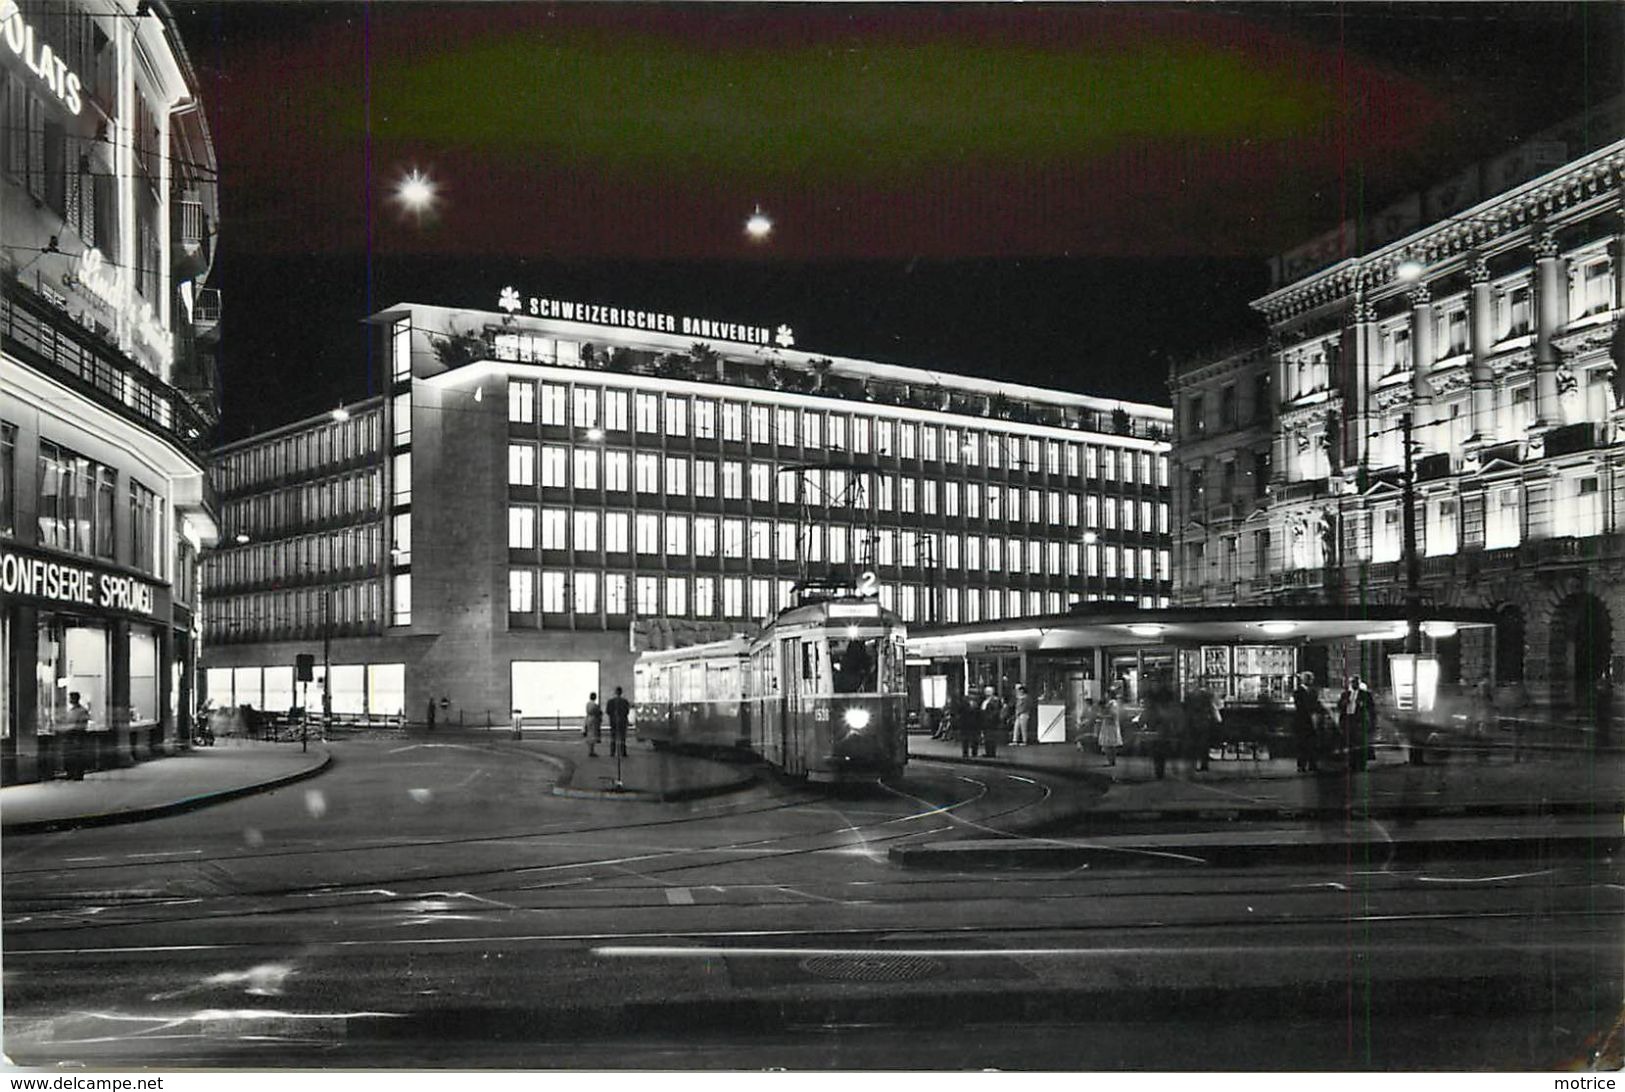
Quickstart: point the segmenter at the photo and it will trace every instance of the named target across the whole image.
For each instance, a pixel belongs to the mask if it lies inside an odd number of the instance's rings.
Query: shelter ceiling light
[[[1157,624],[1141,623],[1129,625],[1127,629],[1132,634],[1139,637],[1152,638],[1162,635],[1165,631],[1166,627]]]
[[[1283,635],[1293,632],[1296,628],[1296,624],[1289,621],[1276,620],[1258,623],[1258,628],[1266,634],[1275,635]]]

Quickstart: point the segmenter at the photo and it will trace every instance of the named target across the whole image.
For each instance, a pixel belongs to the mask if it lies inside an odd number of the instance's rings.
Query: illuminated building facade
[[[1497,610],[1496,631],[1436,638],[1442,682],[1466,686],[1488,678],[1534,700],[1587,705],[1599,692],[1599,680],[1625,675],[1625,378],[1622,374],[1622,178],[1625,144],[1613,142],[1352,257],[1283,284],[1253,304],[1269,323],[1269,347],[1179,369],[1172,382],[1176,415],[1175,496],[1180,536],[1178,601],[1187,605],[1324,602],[1399,604],[1407,595],[1404,501],[1410,485],[1420,592],[1432,604]],[[1370,642],[1331,649],[1330,672],[1382,680],[1388,646]],[[1412,435],[1412,472],[1407,484],[1404,439]]]
[[[197,81],[165,5],[104,2],[7,3],[0,3],[0,488],[0,662],[6,673],[0,699],[0,771],[7,783],[53,775],[60,762],[56,737],[75,691],[90,713],[89,729],[101,764],[123,763],[188,744],[198,648],[198,557],[216,534],[206,463],[216,414],[212,356],[219,298],[206,288],[216,215],[214,149],[196,94]]]
[[[251,438],[218,452],[225,544],[210,560],[210,692],[272,708],[291,703],[294,656],[327,652],[336,715],[429,716],[473,726],[505,723],[515,707],[531,718],[576,718],[589,692],[630,685],[632,649],[746,631],[786,603],[802,577],[873,572],[880,600],[918,625],[1056,615],[1080,600],[1162,606],[1168,599],[1167,409],[886,364],[819,356],[794,349],[792,331],[504,293],[493,312],[404,304],[374,317],[389,366],[388,392],[339,425],[324,418]],[[360,430],[353,441],[310,440],[343,429]]]

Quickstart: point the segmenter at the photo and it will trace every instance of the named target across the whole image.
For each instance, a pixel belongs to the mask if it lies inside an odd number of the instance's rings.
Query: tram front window
[[[882,653],[883,637],[867,638],[837,638],[829,641],[831,661],[835,666],[834,689],[835,693],[860,693],[873,692],[878,689],[878,668]]]

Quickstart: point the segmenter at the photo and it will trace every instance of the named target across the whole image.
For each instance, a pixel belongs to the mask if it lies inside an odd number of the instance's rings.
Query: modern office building
[[[388,365],[387,392],[336,421],[325,417],[250,438],[217,452],[224,542],[208,561],[210,697],[266,709],[319,701],[320,679],[301,694],[293,668],[300,653],[313,656],[336,715],[429,717],[475,726],[505,723],[515,707],[531,718],[576,718],[589,692],[630,685],[633,649],[745,631],[789,601],[797,580],[832,572],[872,584],[882,601],[919,626],[1056,615],[1078,601],[1164,605],[1170,595],[1166,409],[884,363],[819,356],[795,349],[791,330],[523,295],[507,287],[491,312],[405,304],[373,316]]]
[[[1494,609],[1497,627],[1455,637],[1446,626],[1432,634],[1445,686],[1491,678],[1538,701],[1585,704],[1599,692],[1599,680],[1625,678],[1625,357],[1622,194],[1625,142],[1615,142],[1549,167],[1534,177],[1484,197],[1404,231],[1390,241],[1297,276],[1254,303],[1269,325],[1268,346],[1181,368],[1172,381],[1177,432],[1174,456],[1179,535],[1178,602],[1190,605],[1285,603],[1397,604],[1415,593],[1440,606]],[[1369,641],[1332,647],[1326,667],[1334,679],[1354,671],[1381,682],[1392,645]],[[1406,496],[1415,522],[1407,535]],[[1404,562],[1418,558],[1414,579]]]
[[[7,783],[51,775],[58,756],[52,744],[73,692],[82,695],[101,762],[126,762],[188,741],[198,646],[198,558],[217,533],[206,467],[215,416],[212,352],[219,300],[204,284],[209,274],[216,209],[213,148],[186,53],[164,4],[48,2],[0,4],[0,578],[0,774]]]

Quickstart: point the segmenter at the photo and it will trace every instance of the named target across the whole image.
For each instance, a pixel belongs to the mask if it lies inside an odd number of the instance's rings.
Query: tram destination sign
[[[54,604],[147,616],[154,613],[155,585],[133,576],[99,567],[20,552],[12,547],[0,547],[0,594],[44,600]]]

